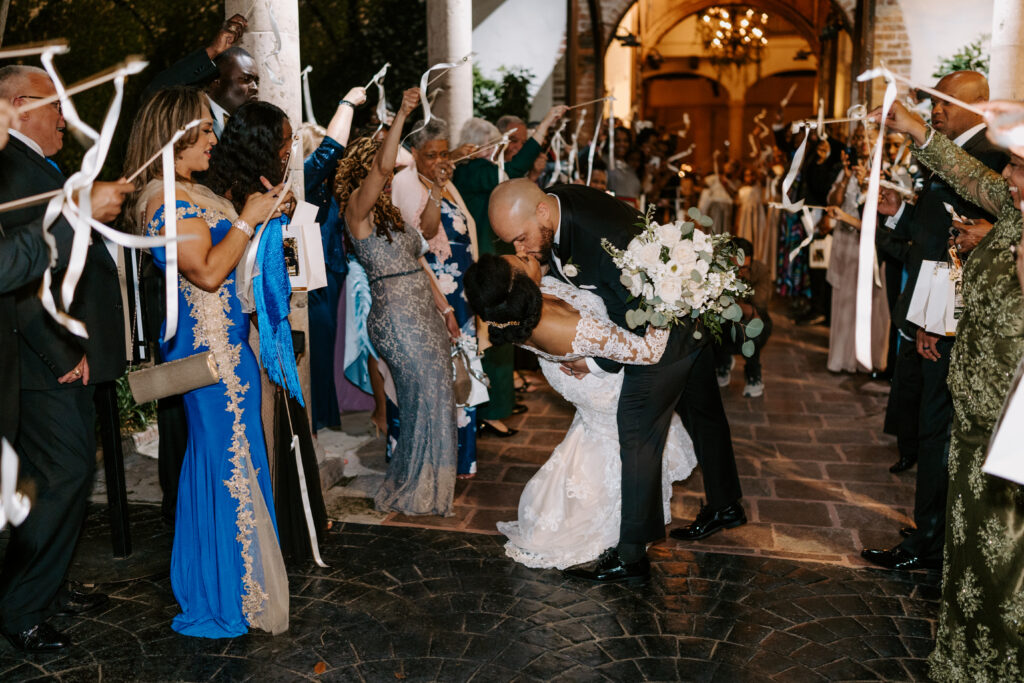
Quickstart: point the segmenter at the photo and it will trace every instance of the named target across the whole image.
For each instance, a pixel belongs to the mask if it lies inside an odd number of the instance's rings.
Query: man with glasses
[[[13,291],[15,319],[2,321],[17,342],[0,347],[3,365],[17,361],[20,380],[18,423],[14,426],[15,448],[20,456],[21,476],[35,483],[37,495],[28,518],[12,532],[0,573],[0,630],[17,649],[30,652],[49,652],[67,647],[71,641],[45,621],[55,613],[78,614],[106,603],[105,595],[79,592],[63,584],[84,517],[96,461],[94,392],[96,383],[111,382],[123,374],[125,364],[121,301],[116,265],[103,240],[93,235],[74,301],[67,313],[86,324],[89,339],[76,338],[57,324],[43,309],[38,298],[39,278]],[[50,157],[62,149],[65,122],[58,102],[27,109],[34,102],[54,96],[55,89],[46,72],[33,66],[0,67],[0,98],[16,107],[17,128],[9,128],[10,142],[0,153],[0,203],[61,188],[67,180]],[[133,190],[131,183],[95,183],[90,197],[95,219],[109,223],[119,214],[124,196]],[[46,203],[0,214],[6,237],[14,239],[23,234],[39,234]],[[64,271],[55,271],[51,291],[58,302]],[[62,218],[54,229],[66,235],[70,228]],[[18,391],[5,385],[4,391]]]

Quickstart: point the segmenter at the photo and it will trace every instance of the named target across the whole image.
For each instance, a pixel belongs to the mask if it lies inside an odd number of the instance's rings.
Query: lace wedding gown
[[[519,520],[497,523],[498,530],[510,539],[505,545],[506,555],[530,568],[562,568],[595,560],[602,551],[617,544],[621,517],[621,466],[617,425],[617,407],[624,374],[585,374],[581,380],[561,372],[559,362],[593,355],[631,364],[656,362],[664,350],[668,333],[657,330],[645,338],[624,331],[609,321],[603,301],[594,294],[546,276],[542,283],[542,291],[566,301],[582,314],[572,346],[574,353],[560,358],[529,347],[539,358],[540,366],[550,386],[578,409],[563,441],[554,450],[550,458],[527,483],[518,505]],[[687,478],[697,464],[692,443],[678,416],[673,415],[663,458],[662,485],[665,521],[669,523],[672,482]]]

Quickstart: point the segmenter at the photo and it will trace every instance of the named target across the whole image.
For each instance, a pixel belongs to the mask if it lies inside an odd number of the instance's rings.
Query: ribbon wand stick
[[[129,56],[122,62],[66,88],[65,92],[66,96],[75,95],[100,85],[114,80],[123,75],[134,75],[140,73],[149,63],[139,56]],[[50,96],[33,101],[18,108],[17,113],[24,113],[51,104],[60,100],[60,94]]]

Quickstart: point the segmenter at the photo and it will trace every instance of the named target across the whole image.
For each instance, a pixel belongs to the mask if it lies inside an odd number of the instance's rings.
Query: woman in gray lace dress
[[[334,188],[357,259],[367,272],[373,301],[367,325],[370,340],[389,367],[395,383],[402,424],[384,482],[374,499],[380,511],[395,511],[411,515],[451,515],[456,474],[457,432],[452,382],[449,337],[459,335],[452,309],[434,282],[422,257],[426,247],[417,231],[405,229],[401,216],[390,200],[390,186],[403,126],[409,113],[416,107],[420,92],[415,88],[405,91],[402,106],[382,144],[365,137],[352,143],[339,165]]]

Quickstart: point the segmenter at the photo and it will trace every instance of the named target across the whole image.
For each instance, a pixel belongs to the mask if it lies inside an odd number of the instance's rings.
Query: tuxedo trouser
[[[941,556],[944,539],[946,504],[948,484],[948,454],[953,413],[951,397],[947,385],[950,356],[954,338],[939,338],[936,347],[941,356],[939,361],[926,360],[917,353],[916,344],[905,340],[899,351],[894,379],[896,390],[897,439],[901,456],[917,457],[917,471],[914,508],[914,520],[917,531],[900,544],[909,554],[931,558]]]
[[[618,422],[622,468],[622,519],[620,529],[620,544],[641,544],[665,538],[665,526],[662,495],[662,458],[673,411],[677,412],[693,441],[698,461],[702,468],[708,502],[715,510],[737,501],[741,494],[728,424],[716,379],[713,351],[706,345],[672,361],[672,344],[681,344],[684,332],[680,330],[670,338],[667,358],[657,365],[643,366],[626,366],[619,404]]]
[[[56,389],[21,391],[21,420],[16,447],[20,457],[20,478],[35,483],[36,495],[29,515],[21,525],[13,528],[0,572],[0,629],[8,633],[18,633],[44,621],[57,611],[56,597],[69,567],[82,526],[92,485],[96,458],[94,388],[77,383]]]

